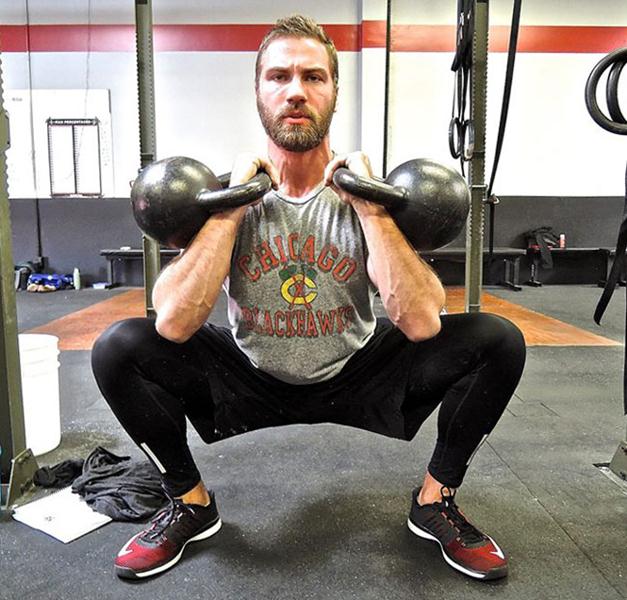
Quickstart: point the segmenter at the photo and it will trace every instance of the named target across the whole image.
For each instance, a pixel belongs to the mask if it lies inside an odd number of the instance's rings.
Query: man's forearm
[[[176,342],[184,342],[199,329],[209,316],[220,293],[222,285],[229,271],[232,252],[244,208],[226,213],[216,214],[209,219],[185,251],[162,272],[155,285],[153,292],[153,303],[157,313],[156,327],[161,336]]]
[[[440,326],[439,316],[445,300],[445,291],[434,271],[416,254],[385,209],[361,201],[356,208],[366,239],[370,255],[371,268],[379,290],[384,307],[389,317],[409,338],[417,341],[429,338],[438,333]]]

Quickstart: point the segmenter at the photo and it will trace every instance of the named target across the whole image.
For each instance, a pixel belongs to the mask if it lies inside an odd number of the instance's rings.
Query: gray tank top
[[[229,297],[228,316],[236,343],[256,367],[280,380],[294,384],[306,384],[326,380],[337,374],[356,351],[365,345],[373,333],[376,323],[373,308],[375,289],[366,272],[367,245],[356,214],[332,189],[321,184],[306,197],[295,199],[272,192],[268,193],[261,203],[248,209],[240,226],[232,258],[230,274],[224,285]]]

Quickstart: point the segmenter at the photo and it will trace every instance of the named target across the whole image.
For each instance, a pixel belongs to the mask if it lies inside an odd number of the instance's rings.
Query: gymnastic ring
[[[467,161],[471,160],[474,154],[475,144],[475,132],[474,123],[468,119],[462,124],[461,133],[463,152],[463,160]]]
[[[600,109],[596,98],[597,86],[602,75],[608,67],[618,62],[624,62],[627,58],[627,48],[622,48],[614,51],[606,56],[592,69],[585,86],[585,99],[587,108],[590,115],[595,122],[604,129],[613,133],[623,135],[627,135],[627,123],[616,122],[607,117]]]
[[[458,117],[453,117],[449,124],[449,130],[448,134],[449,138],[449,147],[452,157],[456,159],[460,158],[462,154],[462,128],[460,120]]]
[[[618,61],[613,64],[608,76],[606,87],[606,97],[610,118],[615,122],[623,124],[627,124],[627,122],[621,110],[618,98],[618,87],[621,73],[627,61],[627,56],[622,61]]]

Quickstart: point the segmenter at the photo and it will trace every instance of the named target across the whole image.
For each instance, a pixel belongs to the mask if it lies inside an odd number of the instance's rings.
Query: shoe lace
[[[180,518],[182,514],[182,510],[180,504],[169,498],[168,506],[158,513],[151,521],[151,526],[146,532],[145,537],[150,540],[154,540],[162,536],[164,532],[169,526]]]
[[[447,518],[459,532],[459,537],[463,543],[468,544],[478,543],[486,539],[486,536],[470,523],[465,516],[460,510],[455,501],[456,490],[452,490],[446,487],[441,487],[442,502],[441,502],[442,510]]]

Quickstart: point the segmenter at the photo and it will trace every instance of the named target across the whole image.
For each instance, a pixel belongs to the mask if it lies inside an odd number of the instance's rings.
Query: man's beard
[[[335,108],[335,99],[321,115],[316,114],[306,107],[291,106],[283,110],[277,115],[273,115],[265,104],[257,96],[257,106],[262,124],[267,134],[279,147],[292,152],[305,152],[318,146],[328,133]],[[304,124],[286,123],[284,118],[297,111],[310,120]]]

